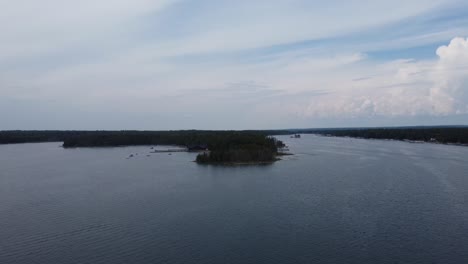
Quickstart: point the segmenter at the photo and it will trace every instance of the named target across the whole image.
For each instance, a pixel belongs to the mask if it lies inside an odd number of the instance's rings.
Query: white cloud
[[[266,47],[277,45],[334,37],[359,32],[411,17],[437,8],[441,5],[453,3],[453,0],[434,0],[429,3],[425,0],[404,1],[400,0],[394,1],[383,0],[365,1],[354,0],[350,1],[324,1],[319,3],[315,1],[292,0],[260,0],[256,1],[244,0],[240,0],[233,2],[201,1],[210,7],[209,9],[196,9],[192,12],[184,13],[174,12],[169,15],[168,26],[177,26],[181,17],[187,22],[184,26],[184,34],[174,34],[171,39],[155,37],[153,53],[173,56],[191,54],[219,52],[228,52]],[[422,40],[405,40],[404,43],[414,43],[436,38],[440,40],[440,36],[427,36]],[[191,4],[191,0],[184,3]]]
[[[40,76],[32,83],[30,89],[23,90],[18,86],[2,92],[18,98],[38,98],[59,100],[73,93],[74,104],[83,107],[99,108],[103,104],[109,109],[120,111],[141,112],[164,111],[176,103],[181,111],[203,111],[229,105],[233,109],[241,104],[249,108],[254,112],[279,116],[288,116],[297,115],[307,118],[339,118],[381,116],[395,117],[406,116],[432,115],[436,116],[468,113],[467,80],[468,75],[467,40],[457,37],[448,45],[437,49],[438,59],[429,61],[399,60],[377,64],[361,53],[326,56],[320,56],[295,52],[285,53],[270,60],[246,64],[231,63],[218,65],[200,63],[181,65],[148,60],[143,57],[124,57],[104,63],[78,65],[72,68],[59,69]],[[242,85],[230,86],[225,84],[240,82],[259,84],[265,87],[252,100],[242,94]],[[78,94],[76,87],[80,87]]]
[[[74,47],[86,44],[100,46],[102,42],[122,41],[130,23],[143,15],[157,12],[179,0],[123,0],[103,1],[83,0],[79,1],[61,0],[44,0],[40,1],[28,0],[0,0],[0,7],[0,54],[0,58],[18,58],[36,55],[49,55],[49,53],[60,53],[72,51]]]
[[[174,56],[199,53],[228,52],[344,35],[383,25],[423,13],[445,4],[453,3],[455,0],[434,0],[429,3],[425,0],[399,1],[378,0],[369,2],[357,1],[330,1],[321,3],[299,0],[254,1],[240,0],[236,2],[208,0],[198,2],[203,7],[187,11],[186,6],[197,6],[197,1],[183,0],[129,0],[95,1],[46,0],[42,1],[24,0],[0,0],[0,58],[38,55],[56,52],[61,53],[74,52],[77,47],[100,49],[121,42],[129,42],[132,49],[143,50],[150,56]],[[146,32],[140,32],[138,28],[143,23],[146,28]],[[405,40],[413,43],[428,40]],[[431,41],[435,38],[440,40],[440,36],[430,36]],[[175,3],[179,3],[176,8],[168,10]],[[148,38],[143,41],[134,39],[137,37]],[[157,12],[166,11],[163,16]]]
[[[376,65],[374,69],[364,67],[360,71],[369,71],[377,76],[354,83],[348,83],[348,87],[353,85],[354,89],[338,89],[335,93],[317,98],[312,99],[304,112],[306,116],[335,117],[354,117],[374,115],[383,116],[451,115],[468,113],[468,39],[454,38],[449,45],[440,47],[437,51],[438,59],[433,61],[415,61],[411,60],[397,61]]]

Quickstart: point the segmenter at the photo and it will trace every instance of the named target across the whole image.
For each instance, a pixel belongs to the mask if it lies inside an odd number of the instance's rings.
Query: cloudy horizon
[[[365,1],[349,1],[335,0],[324,2],[297,0],[252,1],[170,0],[59,1],[55,0],[33,1],[28,0],[0,1],[0,130],[23,129],[58,129],[103,130],[126,129],[150,130],[189,129],[261,129],[339,127],[434,125],[468,125],[468,3],[459,0]]]

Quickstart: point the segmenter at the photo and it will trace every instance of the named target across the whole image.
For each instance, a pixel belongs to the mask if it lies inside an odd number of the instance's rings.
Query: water
[[[321,137],[307,135],[300,139],[281,137],[295,154],[270,166],[229,167],[197,166],[192,153],[150,154],[150,146],[94,149],[61,149],[58,143],[0,145],[0,263],[45,263],[270,263],[468,263],[468,147]],[[133,158],[127,159],[128,155],[137,153]]]

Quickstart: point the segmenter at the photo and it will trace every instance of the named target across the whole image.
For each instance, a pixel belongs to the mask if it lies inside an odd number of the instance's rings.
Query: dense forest
[[[35,142],[64,142],[64,147],[87,147],[110,146],[164,144],[182,145],[187,146],[193,144],[220,144],[226,136],[239,134],[263,136],[298,134],[317,134],[330,136],[347,137],[354,137],[374,139],[384,139],[405,140],[460,144],[468,144],[468,126],[452,126],[444,127],[440,127],[407,127],[385,128],[364,128],[302,129],[243,131],[213,131],[191,130],[167,131],[22,131],[18,130],[14,131],[0,131],[0,144],[22,143]]]
[[[63,142],[67,138],[79,135],[95,133],[90,131],[56,131],[52,130],[46,131],[37,131],[15,130],[10,130],[8,131],[0,131],[0,144],[28,143],[43,142]]]
[[[257,163],[272,162],[277,159],[278,149],[284,147],[284,143],[274,138],[265,135],[248,133],[238,134],[227,135],[215,144],[209,144],[209,151],[203,152],[198,155],[196,159],[197,163],[250,163],[252,162]]]
[[[457,144],[468,145],[468,127],[414,127],[410,128],[373,128],[351,129],[327,129],[314,131],[313,133],[329,136],[344,137],[350,137],[370,139],[384,139],[401,140],[418,141],[439,143],[448,144]]]
[[[0,144],[26,143],[43,142],[63,142],[63,146],[67,148],[74,147],[97,147],[114,146],[137,145],[153,145],[158,144],[187,146],[192,145],[203,144],[218,145],[222,143],[226,137],[233,137],[240,135],[248,135],[252,137],[266,136],[266,133],[259,131],[213,131],[191,130],[167,131],[51,131],[29,131],[12,130],[8,131],[0,131]]]

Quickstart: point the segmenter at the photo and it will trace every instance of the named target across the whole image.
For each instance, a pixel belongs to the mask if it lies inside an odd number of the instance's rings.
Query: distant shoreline
[[[266,137],[271,136],[302,134],[311,134],[327,136],[344,137],[368,139],[377,139],[416,142],[420,141],[430,143],[463,146],[468,146],[468,126],[424,126],[422,127],[392,127],[370,128],[337,128],[315,129],[290,129],[268,130],[219,131],[201,130],[148,131],[32,131],[24,131],[18,130],[0,131],[0,144],[38,143],[43,142],[63,142],[63,147],[112,147],[146,145],[173,145],[186,146],[189,144],[207,143],[206,140],[209,136],[218,135],[225,136],[231,134],[247,134]]]
[[[468,147],[468,144],[462,143],[455,143],[447,142],[447,143],[435,141],[421,141],[415,140],[401,139],[381,138],[367,138],[363,137],[343,136],[328,135],[318,134],[314,134],[316,133],[310,135],[314,135],[323,137],[338,138],[361,139],[364,140],[373,140],[390,141],[401,142],[413,144],[427,144],[442,145],[459,146],[464,147]]]

